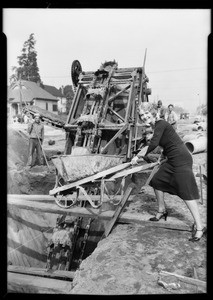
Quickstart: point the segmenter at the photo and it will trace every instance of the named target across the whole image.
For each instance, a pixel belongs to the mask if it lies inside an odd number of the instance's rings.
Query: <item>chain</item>
[[[82,217],[78,217],[78,218],[75,222],[74,226],[74,230],[72,242],[72,248],[70,252],[67,257],[68,259],[66,265],[65,270],[69,271],[72,261],[74,251],[77,239],[79,232],[80,224],[82,220]]]
[[[59,242],[59,240],[55,245],[51,240],[48,242],[47,249],[47,262],[46,267],[47,271],[51,269],[52,269],[53,263],[53,257],[57,255],[56,253],[58,249],[60,251],[58,259],[58,268],[60,269],[61,267],[63,258],[66,257],[70,247],[71,247],[71,242],[66,243],[66,245],[64,245],[64,249],[60,247]],[[53,228],[53,232],[54,232],[63,227],[65,227],[65,220],[66,216],[64,215],[60,216],[60,214],[57,218],[56,222],[56,226],[57,227]],[[65,249],[66,247],[66,251],[65,253]]]
[[[76,219],[74,223],[74,227],[72,237],[70,237],[70,240],[65,243],[61,244],[59,240],[54,242],[53,241],[49,241],[47,248],[47,262],[46,267],[47,271],[53,268],[55,258],[58,262],[56,267],[59,271],[62,267],[62,265],[65,265],[65,270],[69,270],[69,268],[71,264],[77,238],[78,237],[80,224],[82,217],[78,217],[78,219]],[[55,230],[60,229],[61,224],[64,230],[66,226],[66,224],[63,225],[65,218],[63,215],[62,217],[58,217],[57,220]]]
[[[73,233],[72,240],[69,245],[63,245],[66,247],[61,247],[63,246],[58,243],[52,244],[50,241],[48,245],[47,262],[46,269],[48,270],[52,269],[54,257],[56,256],[58,260],[57,269],[61,269],[63,262],[65,266],[64,270],[69,271],[73,258],[74,251],[76,246],[76,244],[78,237],[81,224],[83,218],[81,217],[77,217],[79,218],[75,220]],[[81,252],[78,260],[78,264],[80,265],[85,251],[86,244],[88,239],[90,226],[91,226],[92,218],[89,218],[87,225],[86,224],[83,240],[81,243]],[[63,223],[64,219],[62,218],[57,220],[59,224]]]
[[[86,225],[84,237],[82,243],[81,253],[79,258],[78,261],[79,265],[81,264],[82,260],[86,245],[88,237],[88,233],[91,225],[92,218],[90,218],[87,225]]]
[[[108,198],[109,198],[109,202],[113,202],[111,203],[116,206],[117,205],[119,205],[122,200],[122,194],[119,201],[118,199],[117,203],[115,200],[115,195],[116,197],[123,188],[124,188],[126,176],[125,175],[122,179],[121,183],[116,193],[113,195],[112,196],[110,195],[106,185],[104,185],[105,190]]]

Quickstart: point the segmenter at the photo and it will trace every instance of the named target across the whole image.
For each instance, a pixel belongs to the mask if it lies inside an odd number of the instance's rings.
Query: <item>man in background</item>
[[[157,105],[157,110],[158,114],[161,119],[165,119],[165,114],[166,110],[165,109],[162,105],[162,101],[160,100],[158,100]]]
[[[42,160],[41,155],[42,157],[42,151],[41,146],[43,142],[44,138],[44,125],[41,123],[39,114],[35,114],[34,120],[32,120],[32,122],[28,124],[29,144],[29,155],[27,165],[27,167],[32,167],[33,165],[33,157],[35,150],[36,152],[36,158],[38,162],[38,165],[42,165]]]
[[[177,130],[177,124],[178,118],[177,114],[173,111],[174,106],[175,105],[171,104],[168,106],[168,110],[165,115],[165,120],[172,125],[175,130]]]

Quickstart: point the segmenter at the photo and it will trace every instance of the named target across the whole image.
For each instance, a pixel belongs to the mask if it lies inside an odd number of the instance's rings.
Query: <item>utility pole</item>
[[[22,110],[23,106],[22,108],[22,95],[21,88],[22,90],[21,85],[21,74],[19,74],[19,84],[18,82],[19,86],[20,98],[20,107],[21,121],[21,125],[22,123],[22,112],[23,114]]]
[[[199,107],[198,105],[199,109],[199,115],[200,115],[202,110],[200,98],[200,94],[198,92],[197,97],[198,95],[198,99]]]

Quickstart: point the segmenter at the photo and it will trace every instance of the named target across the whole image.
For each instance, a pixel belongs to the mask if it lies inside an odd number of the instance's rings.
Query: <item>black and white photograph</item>
[[[7,131],[7,230],[6,236],[7,250],[7,293],[27,294],[114,295],[186,295],[207,293],[207,190],[208,48],[211,31],[211,9],[205,8],[48,8],[3,8],[3,32],[6,41],[7,79],[6,107]]]

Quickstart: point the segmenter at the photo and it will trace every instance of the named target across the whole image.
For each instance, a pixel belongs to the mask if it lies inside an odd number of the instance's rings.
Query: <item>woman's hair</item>
[[[144,110],[144,111],[148,111],[153,115],[151,116],[156,117],[158,114],[156,107],[157,106],[153,103],[147,102],[143,102],[142,104],[141,102],[140,108]]]
[[[155,108],[151,108],[150,112],[154,118],[155,117],[156,117],[158,113],[156,109]]]
[[[170,106],[174,107],[174,105],[173,104],[169,104],[168,107],[169,109]]]

